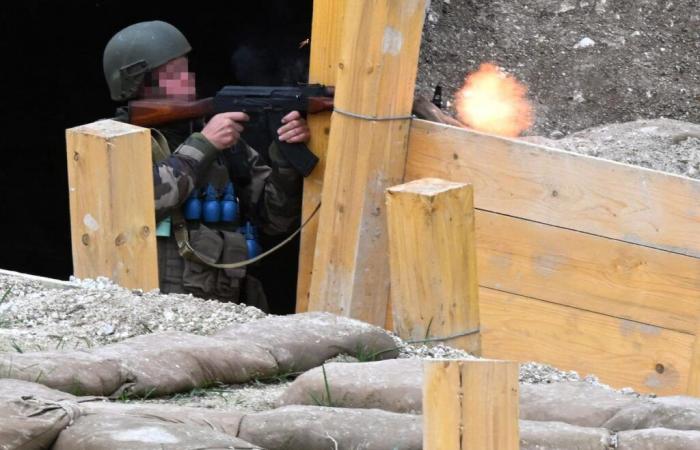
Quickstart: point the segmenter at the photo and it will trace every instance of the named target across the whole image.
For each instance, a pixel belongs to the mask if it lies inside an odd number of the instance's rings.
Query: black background
[[[2,96],[0,146],[0,224],[0,268],[64,279],[72,273],[65,145],[65,129],[112,116],[116,105],[110,100],[102,70],[102,52],[109,39],[119,30],[133,23],[146,20],[164,20],[178,27],[191,42],[190,68],[196,72],[198,92],[201,96],[212,95],[222,84],[279,84],[290,81],[283,76],[291,62],[308,64],[308,47],[300,51],[297,44],[310,36],[312,0],[259,0],[254,2],[232,1],[227,2],[91,1],[6,3],[0,16],[0,43]],[[255,55],[255,60],[239,62],[237,72],[232,68],[231,55],[245,47],[243,54]]]

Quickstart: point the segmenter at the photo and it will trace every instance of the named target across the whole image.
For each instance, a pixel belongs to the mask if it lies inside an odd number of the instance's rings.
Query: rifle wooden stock
[[[192,101],[165,99],[151,99],[137,100],[129,102],[129,122],[135,125],[146,127],[156,126],[171,122],[183,120],[193,119],[210,115],[214,112],[213,98],[205,98],[198,100]]]

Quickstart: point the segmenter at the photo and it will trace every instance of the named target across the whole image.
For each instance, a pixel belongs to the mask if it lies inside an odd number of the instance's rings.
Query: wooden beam
[[[614,317],[485,288],[480,288],[480,311],[483,355],[490,358],[543,362],[564,370],[576,370],[582,377],[591,374],[599,377],[602,382],[617,388],[631,387],[639,392],[651,392],[661,395],[677,395],[686,393],[695,336]]]
[[[334,86],[340,58],[340,48],[345,5],[345,0],[314,0],[313,9],[309,79],[309,83],[319,83]],[[322,184],[326,161],[326,152],[330,130],[330,113],[310,114],[307,119],[312,137],[308,146],[319,158],[319,163],[312,173],[304,180],[302,215],[304,219],[310,215],[321,200]],[[308,308],[309,292],[318,225],[318,219],[314,218],[301,232],[296,312],[305,312]]]
[[[309,309],[330,311],[380,325],[385,323],[389,284],[386,228],[384,208],[384,189],[402,182],[411,110],[425,7],[425,0],[354,0],[346,5],[342,47],[330,137],[311,287]]]
[[[575,231],[495,213],[476,210],[476,234],[479,284],[494,289],[586,310],[658,327],[695,334],[700,314],[700,259]]]
[[[566,228],[700,258],[700,234],[697,227],[700,220],[700,181],[679,176],[535,145],[521,141],[493,136],[459,128],[414,119],[411,130],[406,168],[406,181],[428,177],[435,177],[474,184],[475,207]]]
[[[478,287],[473,200],[473,191],[470,185],[428,178],[411,182],[388,189],[386,197],[388,226],[391,282],[391,296],[394,328],[401,338],[418,340],[452,336],[479,329]],[[476,355],[481,354],[479,331],[474,334],[448,339],[442,341]]]
[[[433,360],[424,362],[424,380],[423,399],[424,433],[423,450],[516,450],[520,448],[519,431],[519,367],[517,363],[509,361],[479,360]]]
[[[104,120],[90,124],[66,130],[72,250],[75,277],[83,278],[108,277],[121,286],[149,290],[158,288],[158,275],[155,230],[155,214],[151,156],[150,130],[111,120]]]

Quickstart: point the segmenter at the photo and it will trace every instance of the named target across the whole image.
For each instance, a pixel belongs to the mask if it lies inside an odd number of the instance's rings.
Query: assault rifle
[[[294,87],[234,86],[225,86],[212,98],[190,101],[166,99],[149,99],[130,101],[129,106],[129,123],[141,126],[152,127],[175,121],[209,116],[223,112],[244,112],[252,116],[250,120],[266,120],[269,134],[276,142],[280,151],[293,167],[306,177],[318,163],[318,158],[302,143],[291,144],[279,141],[276,130],[280,127],[282,117],[294,110],[304,113],[314,113],[333,110],[333,88],[317,84]]]

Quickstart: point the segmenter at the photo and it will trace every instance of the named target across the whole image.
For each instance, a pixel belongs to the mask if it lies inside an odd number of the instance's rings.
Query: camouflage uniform
[[[159,129],[153,133],[153,150],[155,163],[153,169],[156,215],[157,222],[168,217],[175,208],[181,208],[193,189],[211,183],[220,189],[228,180],[233,183],[238,197],[241,213],[267,235],[290,234],[298,220],[301,207],[301,175],[287,163],[273,143],[269,150],[271,165],[263,164],[258,153],[241,139],[232,149],[219,151],[200,133],[194,132],[182,142],[183,138],[192,127],[192,122]],[[266,308],[265,298],[258,281],[246,273],[246,269],[218,270],[182,259],[178,253],[175,238],[158,238],[160,286],[163,292],[192,293],[199,296],[227,301],[243,302]],[[245,251],[245,241],[240,234],[214,229],[224,240],[224,252],[212,257],[222,263],[235,262],[245,257],[239,250]],[[201,225],[198,229],[190,231],[190,242],[195,248],[201,233],[214,227]],[[165,138],[168,147],[177,149],[165,158],[168,152],[160,135]],[[235,251],[226,255],[229,244]]]

